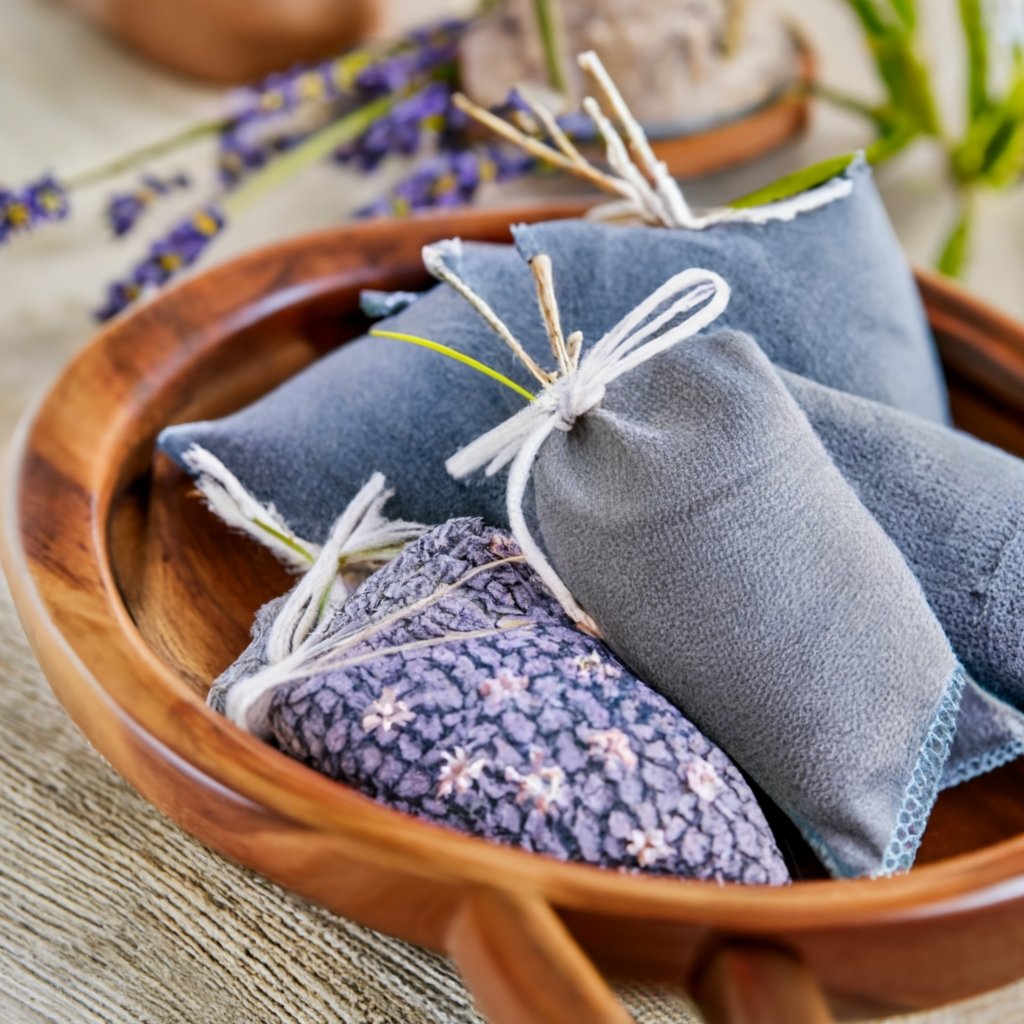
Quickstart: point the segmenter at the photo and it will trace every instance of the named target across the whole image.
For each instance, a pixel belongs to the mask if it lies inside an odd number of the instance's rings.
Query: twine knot
[[[538,302],[558,369],[552,372],[542,370],[482,298],[474,294],[444,261],[445,248],[427,246],[423,262],[434,275],[457,290],[478,311],[543,387],[526,407],[454,454],[445,464],[452,477],[463,478],[482,468],[489,477],[510,464],[507,505],[510,527],[529,563],[557,598],[569,616],[597,636],[599,628],[574,599],[530,533],[521,508],[533,462],[552,431],[570,432],[579,419],[598,407],[605,398],[607,386],[617,378],[700,331],[724,312],[731,292],[724,279],[712,271],[692,267],[673,276],[621,320],[584,354],[582,350],[582,335],[577,331],[565,338],[560,323],[550,260],[545,254],[535,257],[531,264],[537,287]]]
[[[551,386],[555,401],[553,427],[567,433],[571,431],[577,420],[584,415],[599,406],[605,397],[606,389],[603,383],[593,380],[583,380],[576,373],[559,379]]]

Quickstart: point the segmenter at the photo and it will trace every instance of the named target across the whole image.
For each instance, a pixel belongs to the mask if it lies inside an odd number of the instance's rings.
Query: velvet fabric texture
[[[394,808],[481,837],[556,857],[622,870],[759,884],[784,883],[789,877],[769,827],[746,781],[727,757],[672,706],[633,677],[605,646],[575,629],[508,537],[474,519],[459,519],[431,531],[363,583],[335,613],[328,632],[338,643],[274,689],[269,712],[273,738],[286,753]],[[232,689],[266,664],[266,634],[284,598],[265,606],[256,621],[253,644],[212,689],[209,703],[222,712]]]
[[[577,419],[570,432],[554,431],[539,450],[532,474],[538,530],[552,564],[612,648],[637,675],[665,695],[728,752],[792,819],[830,871],[837,876],[879,875],[910,867],[940,783],[954,731],[965,675],[901,554],[845,482],[763,353],[749,337],[729,330],[698,336],[633,369],[608,388],[602,403]]]

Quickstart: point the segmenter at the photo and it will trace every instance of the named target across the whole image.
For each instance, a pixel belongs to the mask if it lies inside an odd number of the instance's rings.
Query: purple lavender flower
[[[70,208],[67,192],[51,174],[46,174],[25,189],[24,200],[31,210],[34,224],[64,220],[68,216]]]
[[[459,40],[465,27],[464,22],[445,22],[438,26],[412,33],[395,55],[368,64],[355,78],[354,87],[359,94],[366,98],[393,94],[407,88],[423,77],[455,62],[457,58]]]
[[[0,189],[0,243],[16,234],[30,231],[42,224],[63,220],[68,216],[70,207],[66,190],[51,174],[47,173],[19,190]]]
[[[526,173],[536,165],[529,156],[496,144],[489,144],[459,151],[443,152],[423,162],[388,194],[358,212],[357,216],[403,216],[418,210],[460,206],[472,201],[481,185],[490,181],[503,181]]]
[[[94,312],[98,320],[107,320],[119,313],[150,287],[163,285],[170,278],[196,261],[211,241],[224,227],[225,221],[222,211],[213,206],[208,206],[199,210],[177,226],[165,237],[152,245],[147,255],[133,270],[128,278],[116,282],[109,287],[105,303]]]
[[[31,210],[18,193],[4,188],[0,193],[0,242],[4,241],[11,235],[28,230],[31,223]]]
[[[106,219],[114,236],[122,236],[128,233],[147,209],[159,198],[177,190],[181,190],[190,186],[191,180],[185,173],[177,173],[163,178],[150,174],[144,174],[137,186],[125,192],[115,193],[108,201],[105,212]]]
[[[106,297],[102,305],[94,311],[94,318],[102,323],[111,319],[130,305],[140,297],[144,286],[133,280],[115,281],[108,286]]]
[[[451,88],[442,82],[431,82],[418,92],[396,104],[389,113],[379,119],[362,136],[335,152],[335,159],[340,163],[353,163],[360,171],[367,172],[375,169],[383,159],[392,154],[412,155],[419,147],[426,131],[438,132],[442,129],[451,106]]]
[[[284,113],[307,103],[326,102],[355,92],[364,99],[400,91],[413,83],[415,78],[454,61],[457,55],[457,44],[468,23],[462,20],[445,20],[434,25],[412,31],[403,39],[399,40],[388,55],[379,58],[367,51],[356,50],[330,60],[311,65],[298,65],[288,71],[272,73],[257,83],[234,90],[228,98],[227,115],[234,122],[256,117]]]

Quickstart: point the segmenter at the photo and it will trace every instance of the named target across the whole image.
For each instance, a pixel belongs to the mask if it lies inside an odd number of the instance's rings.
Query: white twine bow
[[[335,522],[315,561],[292,591],[276,617],[267,639],[267,660],[271,665],[279,662],[315,640],[318,634],[330,621],[333,611],[347,598],[349,591],[340,574],[349,556],[361,562],[372,561],[374,553],[390,553],[427,530],[422,524],[387,519],[381,511],[394,492],[385,488],[385,476],[377,471],[356,495]]]
[[[385,557],[393,557],[401,546],[425,532],[427,527],[415,523],[387,520],[381,511],[394,492],[385,488],[385,477],[377,471],[361,489],[338,518],[314,562],[280,608],[268,632],[265,655],[266,667],[230,687],[225,702],[225,715],[236,724],[264,738],[270,733],[268,715],[271,697],[275,688],[288,679],[291,671],[318,646],[331,623],[335,611],[349,595],[341,576],[348,555],[361,563],[378,551]]]
[[[184,461],[196,475],[196,484],[214,513],[229,525],[242,531],[274,552],[290,568],[304,570],[302,578],[280,608],[268,632],[265,654],[266,667],[231,687],[226,700],[227,718],[264,738],[268,733],[267,713],[271,691],[287,678],[292,667],[316,649],[333,617],[334,612],[350,594],[343,574],[370,572],[391,560],[405,544],[423,534],[429,528],[419,523],[386,519],[382,510],[394,492],[385,488],[385,476],[376,471],[334,523],[323,546],[299,537],[272,506],[259,502],[215,455],[195,444],[184,454]]]
[[[507,508],[511,530],[528,561],[573,619],[598,634],[596,623],[578,604],[528,530],[522,505],[532,466],[543,444],[554,430],[570,431],[578,419],[602,403],[607,387],[618,378],[702,330],[720,316],[729,302],[730,287],[718,274],[695,267],[674,275],[624,318],[581,357],[582,337],[578,332],[565,339],[559,326],[548,257],[539,255],[532,264],[538,285],[539,302],[559,368],[556,374],[544,374],[543,388],[527,407],[460,450],[445,463],[450,475],[460,479],[483,467],[489,477],[510,464],[507,492]],[[486,305],[459,281],[458,291],[478,308]],[[434,269],[440,263],[436,251],[425,251],[425,263]],[[450,284],[455,274],[447,269],[439,276]],[[488,308],[488,323],[496,315]]]

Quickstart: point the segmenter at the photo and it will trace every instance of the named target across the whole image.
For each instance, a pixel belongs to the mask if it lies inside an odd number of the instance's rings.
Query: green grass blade
[[[733,201],[729,205],[736,208],[754,207],[787,199],[822,184],[844,171],[856,157],[857,153],[849,153],[824,160],[779,179],[767,186]],[[914,136],[910,131],[902,131],[883,136],[864,151],[869,164],[878,164],[892,156],[907,145]]]
[[[419,346],[446,356],[472,368],[511,389],[528,401],[532,401],[537,397],[517,383],[491,367],[459,351],[434,341],[414,335],[374,328],[370,332],[371,336],[398,340]]]

